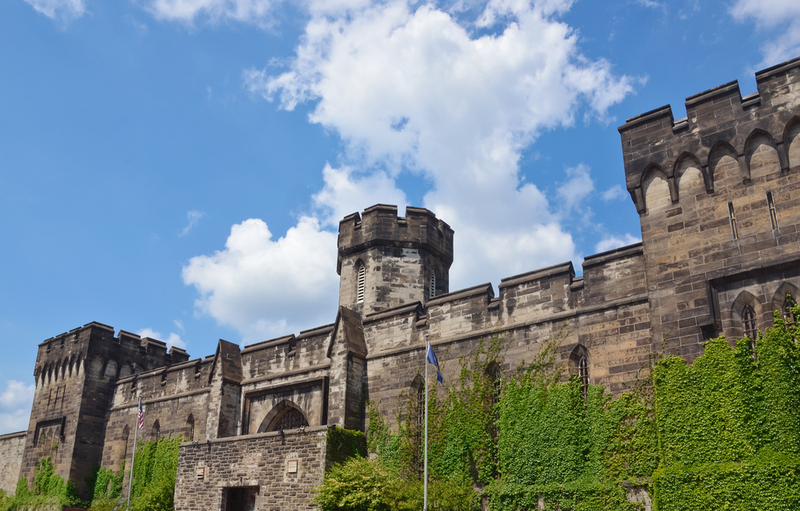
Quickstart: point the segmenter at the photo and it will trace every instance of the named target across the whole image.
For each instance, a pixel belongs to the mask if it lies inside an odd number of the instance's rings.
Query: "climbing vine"
[[[60,476],[54,473],[54,466],[49,456],[41,459],[36,465],[33,485],[33,489],[29,488],[28,480],[24,477],[20,478],[17,484],[14,496],[0,499],[1,510],[13,511],[25,509],[50,508],[57,506],[61,507],[81,505],[82,501],[78,498],[75,486],[72,481],[66,481]]]
[[[182,440],[182,435],[172,438],[161,438],[156,441],[148,442],[140,442],[136,449],[130,510],[135,511],[172,511],[174,507],[174,490],[176,481],[179,446]]]

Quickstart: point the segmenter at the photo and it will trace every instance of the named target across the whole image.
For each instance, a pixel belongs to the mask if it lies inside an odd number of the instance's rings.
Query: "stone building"
[[[643,242],[585,258],[580,278],[569,262],[502,279],[496,293],[490,283],[450,292],[448,271],[453,259],[453,229],[428,210],[409,207],[401,218],[395,206],[377,205],[340,221],[338,244],[339,304],[329,325],[243,347],[220,339],[215,354],[192,361],[185,351],[100,324],[92,323],[41,342],[34,368],[36,391],[28,431],[0,437],[0,485],[11,491],[18,474],[30,478],[38,458],[52,456],[57,472],[81,485],[94,463],[117,470],[122,460],[130,461],[138,398],[146,409],[143,440],[179,433],[188,441],[180,447],[176,510],[310,508],[308,491],[320,482],[326,463],[326,429],[331,426],[365,429],[365,403],[371,399],[391,422],[404,394],[419,388],[426,338],[432,343],[445,366],[445,377],[454,376],[458,357],[473,352],[479,339],[501,334],[508,369],[533,356],[545,340],[564,333],[559,354],[568,371],[618,394],[633,382],[653,351],[676,352],[691,361],[702,352],[705,340],[722,335],[735,339],[771,325],[773,309],[785,311],[788,297],[800,297],[800,57],[756,74],[758,93],[742,98],[735,81],[686,99],[687,118],[675,120],[669,105],[632,118],[620,127],[627,187],[640,217]]]

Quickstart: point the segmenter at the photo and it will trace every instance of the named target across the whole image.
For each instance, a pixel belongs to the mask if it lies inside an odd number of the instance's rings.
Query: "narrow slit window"
[[[585,400],[587,395],[589,383],[589,375],[588,362],[586,357],[581,357],[579,361],[578,368],[579,378],[581,383],[582,391]]]
[[[791,325],[796,325],[796,318],[794,312],[794,307],[797,305],[794,299],[791,295],[787,295],[784,302],[784,308],[783,315],[785,322]]]
[[[769,212],[772,230],[778,230],[778,225],[776,212],[773,195],[772,191],[767,191],[766,193],[767,203],[768,201]]]
[[[430,279],[430,287],[429,294],[430,298],[432,298],[436,296],[436,278],[435,273],[432,273]]]
[[[734,208],[732,202],[727,202],[728,206],[729,218],[731,229],[732,236],[734,240],[738,240],[738,229],[736,221],[735,213]]]
[[[755,312],[751,305],[747,305],[743,308],[742,315],[742,325],[744,334],[752,340],[750,341],[755,341],[757,334]]]
[[[357,271],[357,292],[356,303],[364,303],[365,285],[365,266],[363,264],[359,264]]]

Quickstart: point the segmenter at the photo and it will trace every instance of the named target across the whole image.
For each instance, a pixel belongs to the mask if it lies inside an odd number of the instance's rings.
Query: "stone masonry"
[[[453,261],[453,229],[427,209],[409,207],[401,218],[395,206],[377,205],[344,218],[339,227],[337,272],[340,276],[339,309],[330,311],[333,323],[244,347],[220,339],[215,354],[193,360],[182,350],[103,325],[94,322],[42,342],[34,367],[36,390],[28,431],[0,437],[0,485],[11,491],[19,474],[31,478],[37,459],[51,455],[58,473],[81,485],[94,463],[117,470],[124,459],[130,464],[139,398],[145,409],[145,426],[138,437],[147,440],[180,433],[186,441],[180,448],[176,510],[309,509],[312,488],[322,481],[326,459],[326,428],[366,429],[366,402],[373,401],[392,425],[409,394],[418,390],[426,340],[432,343],[442,364],[445,380],[456,378],[459,357],[471,354],[480,340],[499,335],[504,347],[505,372],[533,358],[546,340],[558,337],[560,361],[571,375],[585,362],[589,380],[618,395],[634,383],[654,352],[677,353],[691,361],[702,352],[705,340],[722,335],[732,339],[771,325],[773,310],[785,311],[786,296],[800,297],[800,58],[756,73],[758,92],[742,99],[735,81],[686,99],[687,118],[675,121],[669,105],[632,118],[620,127],[627,187],[641,220],[642,242],[584,258],[581,277],[569,262],[505,278],[495,287],[488,283],[450,292],[448,271]]]

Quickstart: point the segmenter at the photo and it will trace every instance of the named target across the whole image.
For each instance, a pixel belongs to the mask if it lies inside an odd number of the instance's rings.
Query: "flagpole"
[[[130,470],[129,485],[129,489],[127,501],[126,509],[130,509],[130,500],[132,489],[133,472],[134,466],[137,437],[138,435],[139,415],[138,410],[141,409],[141,396],[139,399],[139,407],[137,410],[136,420],[134,429],[135,431],[133,447],[132,460]]]
[[[424,418],[425,422],[424,427],[424,494],[423,511],[427,511],[428,483],[428,365],[427,356],[429,348],[429,343],[427,339],[427,333],[426,335],[426,344],[424,365],[425,367],[425,416]]]

